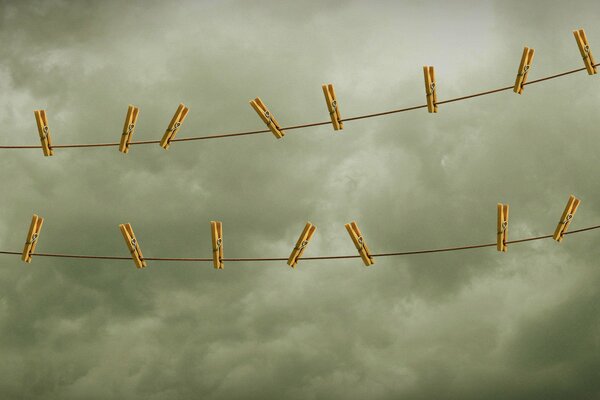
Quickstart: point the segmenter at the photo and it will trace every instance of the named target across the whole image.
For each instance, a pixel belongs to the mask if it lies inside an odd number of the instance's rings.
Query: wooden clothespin
[[[135,127],[139,113],[139,108],[129,104],[122,135],[120,140],[119,151],[126,154],[128,153],[129,149],[130,142],[135,129]]]
[[[137,268],[142,268],[147,267],[147,264],[143,257],[139,244],[137,240],[130,224],[126,223],[127,224],[120,224],[119,227],[124,239],[131,254],[133,260]]]
[[[282,138],[285,134],[278,122],[258,96],[257,98],[248,102],[268,127],[277,139]]]
[[[287,264],[293,268],[295,268],[298,262],[298,260],[302,255],[308,244],[314,234],[316,230],[316,226],[315,226],[309,222],[307,222],[297,242],[288,259]]]
[[[518,94],[522,94],[529,70],[530,70],[534,55],[535,50],[532,48],[525,47],[523,52],[518,71],[513,91]]]
[[[43,218],[38,216],[34,214],[31,222],[27,237],[22,254],[22,262],[30,263],[32,259],[32,254],[34,253],[35,249],[44,220]]]
[[[562,214],[561,219],[558,224],[553,236],[553,239],[559,242],[563,239],[565,234],[580,203],[579,199],[572,195],[570,195],[569,199],[565,208]]]
[[[345,226],[363,261],[366,267],[374,264],[374,260],[366,243],[355,221],[352,222],[345,224]]]
[[[45,110],[35,110],[34,113],[36,119],[37,125],[38,130],[44,156],[52,156],[53,152],[49,127],[46,112]]]
[[[175,137],[180,127],[187,115],[189,110],[183,103],[180,103],[174,115],[169,124],[167,129],[160,142],[160,146],[166,150],[170,147],[170,143]]]
[[[212,242],[213,258],[213,264],[215,269],[224,269],[223,256],[223,240],[222,221],[210,221],[211,229]]]
[[[508,225],[509,209],[509,205],[507,204],[498,203],[497,208],[497,251],[507,252],[507,241]]]
[[[430,113],[437,113],[438,109],[437,102],[436,85],[434,67],[432,66],[424,66],[423,69],[424,74],[426,95],[428,111]]]
[[[582,57],[586,68],[589,75],[597,74],[595,63],[584,29],[574,30],[573,33]]]
[[[340,115],[339,106],[335,92],[333,84],[323,84],[322,87],[330,116],[334,130],[343,130],[343,123]]]

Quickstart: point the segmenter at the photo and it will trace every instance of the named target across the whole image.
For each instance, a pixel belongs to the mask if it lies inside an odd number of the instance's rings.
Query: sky
[[[225,262],[224,270],[214,270],[211,262],[150,262],[139,271],[131,260],[95,260],[36,257],[27,265],[14,255],[0,255],[0,393],[2,398],[45,399],[462,399],[588,399],[600,397],[600,283],[598,233],[592,231],[566,237],[560,244],[549,240],[510,245],[507,254],[488,248],[460,252],[379,258],[367,269],[358,258],[299,262],[295,270],[280,262]],[[600,224],[600,188],[595,168],[598,164],[598,77],[581,72],[527,87],[522,95],[506,92],[439,106],[437,115],[422,110],[345,123],[337,133],[328,125],[290,131],[279,141],[271,133],[233,138],[173,143],[167,152],[155,144],[133,146],[126,156],[115,147],[56,149],[53,157],[44,157],[40,149],[0,150],[0,251],[21,251],[33,212],[45,218],[37,252],[129,256],[117,225],[131,222],[145,257],[211,257],[210,220],[223,221],[224,257],[287,257],[307,220],[318,226],[304,256],[357,255],[343,224],[355,220],[374,254],[495,242],[497,202],[510,203],[509,240],[553,233],[570,193],[582,200],[570,229]],[[40,145],[32,110],[47,109],[53,144],[118,142],[129,103],[141,108],[134,140],[159,140],[180,101],[191,109],[177,138],[262,129],[266,127],[247,103],[259,95],[283,126],[328,120],[321,84],[334,83],[342,118],[424,104],[423,64],[435,66],[439,101],[513,84],[524,45],[536,49],[529,80],[584,66],[571,30],[585,28],[592,49],[600,59],[599,3],[595,1],[126,1],[0,1],[0,145]]]

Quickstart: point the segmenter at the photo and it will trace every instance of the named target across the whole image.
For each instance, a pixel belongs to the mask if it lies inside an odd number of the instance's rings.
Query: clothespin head
[[[190,110],[182,103],[180,103],[166,130],[164,135],[160,142],[160,146],[166,150],[170,147],[170,142],[174,139],[187,115]]]
[[[257,98],[249,102],[249,103],[277,139],[282,138],[285,134],[280,125],[273,115],[261,100],[258,96]]]
[[[507,204],[498,203],[497,208],[497,251],[507,252],[507,243],[508,223],[509,209],[509,205]]]
[[[213,264],[215,269],[224,269],[223,256],[223,238],[222,221],[210,221],[211,229],[212,244],[213,258]]]
[[[22,262],[30,263],[32,259],[32,254],[34,253],[39,237],[40,232],[44,221],[44,219],[34,214],[31,222],[27,237],[22,254]]]
[[[366,267],[374,264],[374,260],[366,243],[364,240],[363,236],[358,227],[356,222],[352,221],[352,222],[345,224],[345,226],[355,246],[358,251],[361,258]]]
[[[46,111],[44,110],[35,110],[34,113],[36,120],[39,135],[44,156],[52,156],[53,154],[50,131],[47,118]]]
[[[584,29],[574,30],[573,33],[585,65],[587,71],[590,76],[597,73],[594,59]]]
[[[126,154],[129,152],[130,142],[136,126],[137,120],[139,113],[139,108],[129,104],[124,125],[123,132],[121,136],[119,147],[119,151]]]
[[[339,103],[338,103],[333,84],[323,84],[322,87],[324,93],[327,106],[329,112],[333,127],[335,131],[343,129],[343,123],[341,119],[339,108]]]
[[[297,242],[288,259],[287,264],[293,268],[295,268],[297,264],[299,259],[302,255],[308,244],[312,238],[316,230],[316,226],[315,226],[309,222],[307,222]]]
[[[438,109],[437,103],[436,84],[434,68],[433,66],[424,66],[423,68],[427,103],[428,113],[437,113]]]
[[[534,55],[535,50],[532,48],[525,47],[523,51],[515,83],[513,90],[515,93],[522,94],[524,89],[524,85],[527,81],[527,77],[531,67]]]
[[[553,239],[558,242],[562,241],[575,214],[579,205],[580,205],[580,200],[571,194],[565,208],[562,214],[561,219],[558,224],[553,235]]]
[[[140,269],[148,266],[143,256],[138,240],[137,240],[130,224],[126,223],[127,224],[120,224],[119,227],[127,246],[131,254],[133,260],[137,268]]]

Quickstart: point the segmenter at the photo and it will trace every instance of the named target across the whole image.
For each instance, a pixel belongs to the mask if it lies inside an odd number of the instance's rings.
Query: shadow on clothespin
[[[121,136],[119,147],[119,151],[125,154],[129,153],[130,142],[135,129],[135,127],[139,113],[139,108],[129,104],[124,125],[123,132]]]
[[[428,113],[437,113],[438,109],[437,103],[436,84],[434,68],[433,66],[424,66],[423,68],[426,94]]]
[[[46,112],[45,110],[35,110],[34,113],[36,120],[39,135],[44,156],[52,156],[53,152],[49,127]]]
[[[212,244],[213,258],[213,264],[215,269],[224,269],[223,256],[223,238],[222,221],[210,221],[211,229]]]
[[[287,264],[293,268],[295,268],[297,264],[299,259],[302,255],[313,236],[316,230],[316,226],[315,226],[309,222],[307,222],[299,238],[288,259]]]
[[[570,195],[569,199],[554,233],[553,238],[556,242],[561,242],[570,225],[579,205],[580,205],[580,200],[574,196]]]
[[[119,228],[130,252],[133,260],[137,268],[142,268],[147,267],[147,264],[143,257],[140,247],[139,243],[137,240],[130,224],[126,223],[127,224],[120,224]]]
[[[257,98],[248,102],[251,106],[256,112],[271,131],[276,138],[278,139],[282,138],[285,134],[280,125],[273,115],[261,100],[258,96]]]
[[[174,139],[180,128],[189,111],[189,109],[182,103],[180,103],[174,115],[169,124],[167,129],[160,142],[160,146],[166,150],[170,147],[170,142]]]
[[[374,260],[366,243],[355,221],[345,224],[345,226],[349,234],[366,267],[374,264]]]
[[[338,103],[333,84],[323,84],[322,87],[333,127],[335,131],[343,129],[343,123],[341,119],[339,108],[339,103]]]
[[[27,237],[22,254],[22,262],[30,263],[32,259],[32,254],[34,253],[39,237],[40,232],[44,221],[44,219],[34,214],[31,222]]]
[[[584,29],[574,30],[573,33],[576,41],[588,73],[590,75],[596,74],[597,72],[594,59],[592,54],[588,40],[586,35]]]
[[[532,48],[525,47],[523,51],[515,83],[513,90],[515,93],[522,94],[527,78],[528,74],[530,70],[534,55],[535,50]]]
[[[497,250],[503,252],[507,252],[507,241],[508,225],[509,209],[509,205],[507,204],[498,203],[497,208]]]

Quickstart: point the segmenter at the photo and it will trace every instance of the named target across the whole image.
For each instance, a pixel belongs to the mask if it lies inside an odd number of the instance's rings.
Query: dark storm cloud
[[[511,246],[506,255],[492,249],[382,259],[366,270],[357,259],[302,263],[293,271],[283,263],[229,263],[218,273],[207,263],[151,263],[146,270],[137,271],[131,262],[36,258],[27,266],[14,257],[2,256],[0,310],[1,392],[4,398],[203,398],[220,399],[243,398],[457,398],[592,398],[598,395],[598,285],[596,233],[568,236],[561,245],[548,241]],[[356,218],[373,252],[411,250],[495,241],[495,203],[511,203],[511,238],[551,233],[570,192],[583,199],[572,227],[595,225],[600,219],[600,189],[593,169],[598,161],[596,78],[580,73],[527,88],[521,97],[509,92],[441,106],[437,116],[420,111],[346,123],[344,131],[334,133],[330,126],[291,131],[279,142],[270,133],[242,138],[174,143],[167,152],[155,145],[134,146],[126,157],[114,148],[57,149],[53,158],[44,158],[39,150],[4,150],[0,162],[4,189],[0,193],[0,249],[20,250],[32,212],[46,217],[38,251],[127,256],[117,224],[130,221],[147,257],[211,257],[209,220],[223,220],[226,257],[286,257],[306,219],[319,226],[306,256],[355,253],[343,224]],[[247,101],[260,95],[284,126],[328,119],[320,84],[334,82],[344,117],[420,104],[424,101],[421,65],[435,64],[440,99],[512,84],[523,45],[537,48],[530,80],[583,65],[570,31],[584,26],[594,50],[600,38],[595,22],[600,8],[595,2],[276,2],[4,1],[0,3],[0,91],[2,144],[37,144],[33,109],[46,108],[56,144],[118,141],[127,103],[141,107],[134,140],[158,140],[180,101],[191,107],[179,137],[264,128]]]

